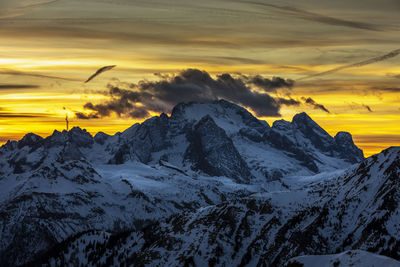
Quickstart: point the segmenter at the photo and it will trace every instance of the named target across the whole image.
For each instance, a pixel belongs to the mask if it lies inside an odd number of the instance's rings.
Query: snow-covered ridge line
[[[30,133],[19,141],[9,141],[0,148],[0,152],[7,157],[8,152],[21,150],[30,154],[39,148],[50,149],[54,147],[62,147],[63,158],[79,160],[82,158],[94,164],[119,164],[129,161],[139,161],[145,164],[153,164],[161,160],[183,169],[194,169],[213,176],[218,175],[226,176],[245,182],[252,178],[259,181],[265,179],[275,179],[292,174],[309,174],[345,168],[363,159],[363,152],[355,146],[350,133],[340,132],[333,138],[304,113],[295,115],[292,122],[278,121],[271,127],[264,121],[260,121],[243,108],[224,100],[220,100],[212,103],[180,103],[174,108],[170,118],[165,114],[151,118],[140,124],[136,124],[121,133],[112,136],[99,132],[93,137],[85,130],[75,127],[69,131],[55,132],[50,136],[45,138]],[[18,172],[20,167],[25,164],[24,158],[19,158],[15,171]],[[206,116],[208,125],[198,125],[205,123]],[[207,153],[211,148],[214,155]],[[221,159],[215,163],[215,156]]]

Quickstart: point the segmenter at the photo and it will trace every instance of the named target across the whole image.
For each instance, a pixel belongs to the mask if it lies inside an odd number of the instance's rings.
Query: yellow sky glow
[[[30,0],[34,8],[26,7],[24,0],[2,0],[5,9],[0,10],[0,145],[9,140],[17,140],[30,131],[46,137],[56,130],[64,130],[66,113],[70,117],[70,125],[85,128],[92,134],[101,131],[113,134],[143,120],[114,115],[92,120],[84,120],[73,117],[76,112],[90,112],[82,107],[86,102],[103,103],[110,98],[105,94],[108,84],[119,82],[129,89],[129,84],[144,80],[158,80],[154,73],[172,74],[188,68],[197,68],[208,72],[213,75],[224,73],[251,75],[259,74],[269,78],[277,76],[294,80],[339,67],[373,58],[400,48],[398,5],[396,0],[370,1],[340,1],[300,0],[291,4],[298,12],[287,12],[283,3],[281,8],[262,7],[254,1],[205,0],[200,2],[123,0],[113,1],[59,1],[43,4],[48,1]],[[346,69],[330,74],[297,81],[293,88],[270,93],[274,97],[292,98],[303,103],[297,106],[281,106],[282,117],[262,117],[271,124],[278,119],[291,120],[296,113],[305,111],[333,137],[338,131],[348,131],[367,156],[400,143],[400,56],[368,65]],[[118,65],[112,70],[104,73],[86,84],[85,80],[99,68],[108,65]],[[306,104],[302,99],[310,97],[325,107],[329,113]]]

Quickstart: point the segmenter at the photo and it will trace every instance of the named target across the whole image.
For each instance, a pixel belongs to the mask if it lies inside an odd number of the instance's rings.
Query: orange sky
[[[62,130],[65,126],[65,114],[69,114],[71,125],[85,128],[94,133],[100,130],[110,133],[124,130],[138,120],[133,118],[112,116],[91,120],[81,120],[74,117],[74,112],[88,112],[82,107],[86,102],[101,103],[107,100],[108,96],[97,92],[107,90],[107,84],[117,81],[121,83],[135,83],[141,80],[156,80],[154,73],[175,73],[188,68],[196,68],[207,71],[214,76],[223,73],[271,76],[296,79],[334,68],[380,56],[399,48],[400,39],[398,14],[400,6],[396,0],[374,1],[324,1],[308,0],[272,2],[266,6],[264,1],[247,1],[208,0],[196,3],[176,0],[171,1],[109,0],[98,1],[56,0],[5,0],[0,3],[0,144],[9,139],[18,139],[28,132],[34,132],[46,137],[55,129]],[[330,110],[329,114],[304,103],[299,106],[282,106],[280,111],[283,119],[291,120],[294,114],[305,111],[318,123],[332,135],[342,130],[351,132],[356,143],[368,156],[392,145],[398,145],[400,140],[400,56],[364,66],[345,69],[331,74],[298,81],[291,90],[280,90],[270,94],[274,97],[287,96],[300,101],[304,97],[310,97]],[[106,65],[118,65],[115,69],[102,74],[89,83],[82,83],[99,68]],[[282,118],[264,117],[269,123]]]

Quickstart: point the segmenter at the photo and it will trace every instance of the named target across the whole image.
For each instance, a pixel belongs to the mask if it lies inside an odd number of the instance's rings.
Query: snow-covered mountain
[[[30,133],[19,141],[9,142],[0,149],[0,261],[4,266],[27,263],[63,260],[95,265],[123,262],[129,263],[179,266],[185,263],[234,265],[264,263],[273,267],[299,255],[330,254],[350,249],[370,250],[398,259],[399,237],[397,233],[399,219],[395,213],[398,201],[398,149],[394,148],[363,161],[363,152],[355,146],[349,133],[340,132],[333,138],[304,113],[294,116],[293,121],[276,121],[271,128],[267,122],[259,120],[245,109],[223,100],[210,103],[181,103],[174,108],[170,116],[164,114],[149,119],[112,136],[100,132],[93,136],[79,128],[61,132],[56,131],[46,139]]]
[[[296,179],[292,178],[282,179],[290,185],[290,190],[286,190],[258,193],[213,205],[202,207],[193,212],[180,213],[138,230],[116,233],[98,231],[87,232],[72,238],[31,264],[40,265],[46,263],[57,265],[67,262],[78,262],[88,266],[104,265],[109,266],[275,266],[283,266],[287,263],[295,267],[299,263],[307,265],[312,261],[325,263],[329,266],[341,266],[330,263],[331,260],[356,263],[360,260],[370,259],[370,263],[389,263],[393,266],[400,266],[398,261],[379,256],[378,254],[400,260],[400,215],[398,211],[399,202],[400,147],[393,147],[365,160],[360,164],[347,170]],[[301,255],[321,255],[341,253],[336,255],[297,257]],[[370,251],[370,253],[352,250]]]
[[[328,255],[312,255],[300,256],[289,260],[285,267],[333,267],[346,267],[350,266],[355,267],[379,267],[383,266],[388,267],[396,267],[400,266],[400,262],[387,257],[363,251],[359,250],[350,250],[338,254]]]

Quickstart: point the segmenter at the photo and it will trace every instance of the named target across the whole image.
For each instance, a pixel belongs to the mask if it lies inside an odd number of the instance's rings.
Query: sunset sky
[[[270,123],[278,119],[290,120],[297,113],[304,111],[332,135],[341,130],[348,131],[367,156],[400,142],[400,35],[400,2],[396,0],[299,0],[295,1],[241,0],[206,0],[200,1],[170,0],[0,0],[0,144],[20,138],[29,131],[44,136],[65,128],[65,117],[68,113],[71,126],[79,126],[93,133],[100,131],[115,133],[162,111],[169,112],[175,99],[188,99],[167,90],[176,87],[173,77],[183,77],[189,68],[200,70],[218,84],[223,74],[228,74],[238,82],[244,82],[252,97],[260,95],[273,99],[273,112],[258,112],[251,101],[235,101],[235,95],[228,99],[248,108]],[[111,88],[118,88],[126,92],[140,93],[139,99],[131,103],[135,108],[123,109],[119,114],[99,112],[98,104],[121,103],[121,95],[111,94]],[[273,80],[276,76],[293,85],[266,89],[251,80],[256,77]],[[113,69],[101,74],[88,83],[83,82],[98,69],[110,65],[117,65]],[[163,92],[146,88],[152,85],[160,86]],[[291,104],[281,103],[279,99],[292,100]],[[218,98],[225,94],[210,92]],[[143,101],[143,93],[151,95]],[[323,72],[342,67],[336,71]],[[87,105],[90,101],[94,108]]]

